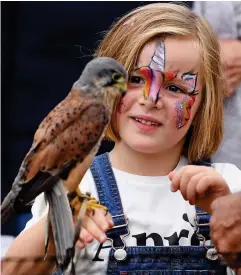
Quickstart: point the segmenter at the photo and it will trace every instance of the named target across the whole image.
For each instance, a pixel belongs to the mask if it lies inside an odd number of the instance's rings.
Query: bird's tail
[[[14,204],[17,197],[22,188],[22,185],[19,183],[15,183],[17,184],[13,185],[12,189],[4,199],[1,205],[1,220],[3,224],[5,223],[14,212]]]
[[[54,186],[52,190],[45,192],[45,197],[49,204],[49,220],[51,224],[52,228],[55,246],[56,256],[57,262],[61,269],[64,270],[66,269],[71,261],[73,264],[74,250],[73,242],[74,238],[74,226],[72,214],[66,192],[60,179]]]
[[[34,151],[37,147],[36,145],[35,149],[33,146],[32,148],[25,157],[23,161],[16,177],[12,185],[12,189],[4,199],[1,205],[1,219],[2,223],[5,223],[15,211],[15,207],[14,206],[16,199],[23,188],[25,186],[21,183],[21,179],[26,169],[26,165],[25,160],[33,155]]]
[[[21,179],[22,171],[20,171],[15,179],[11,190],[8,194],[3,201],[1,205],[1,213],[2,223],[5,223],[12,214],[16,211],[21,212],[24,207],[32,204],[36,197],[45,190],[52,190],[52,188],[59,179],[59,178],[55,176],[51,176],[47,173],[39,172],[34,179],[26,183],[22,183]]]

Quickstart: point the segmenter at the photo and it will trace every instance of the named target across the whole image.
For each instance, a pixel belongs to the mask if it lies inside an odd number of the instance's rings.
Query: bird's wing
[[[44,137],[41,141],[37,140],[35,141],[39,145],[33,156],[29,160],[27,168],[23,176],[26,182],[32,179],[39,171],[46,172],[50,172],[54,174],[64,173],[64,170],[69,168],[73,163],[82,162],[87,155],[98,142],[108,122],[108,112],[105,106],[99,103],[89,101],[88,104],[83,104],[79,107],[73,107],[73,104],[67,104],[68,108],[59,108],[59,116],[55,121],[51,121],[51,124],[45,124],[46,129]],[[65,113],[71,113],[72,108],[76,110],[72,112],[70,117]],[[62,119],[65,121],[61,123]]]
[[[35,199],[36,196],[47,189],[51,188],[56,180],[56,175],[67,180],[67,189],[72,192],[77,188],[84,174],[88,168],[98,148],[108,121],[109,113],[103,104],[91,102],[79,115],[78,119],[76,119],[66,127],[63,131],[58,133],[50,142],[45,142],[44,145],[39,146],[34,154],[28,161],[23,177],[25,179],[24,184],[21,184],[22,189],[19,193],[19,201],[24,204],[28,203]]]
[[[51,142],[54,139],[61,133],[70,125],[76,120],[78,119],[84,109],[90,104],[92,104],[92,99],[87,97],[88,96],[81,95],[80,91],[74,87],[73,87],[71,91],[66,98],[57,105],[44,119],[40,124],[36,132],[35,133],[32,148],[34,148],[42,142],[42,146],[46,146],[44,144]]]
[[[52,110],[41,123],[35,134],[33,143],[28,153],[22,163],[15,181],[22,184],[28,182],[40,171],[51,171],[62,168],[61,166],[71,159],[78,159],[84,156],[88,153],[88,147],[97,142],[99,137],[108,121],[108,116],[106,107],[91,97],[86,95],[80,91],[79,87],[74,85],[69,95]],[[85,111],[91,108],[90,111]]]

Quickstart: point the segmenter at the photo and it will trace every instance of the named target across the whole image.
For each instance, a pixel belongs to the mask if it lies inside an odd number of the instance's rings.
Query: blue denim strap
[[[210,239],[210,229],[209,225],[210,219],[211,216],[207,213],[201,209],[197,207],[195,207],[196,209],[196,224],[198,228],[198,233],[199,233],[204,236],[206,240]],[[203,161],[193,162],[192,165],[206,166],[211,167],[212,165],[209,161]]]
[[[206,240],[210,239],[210,229],[209,224],[211,216],[208,213],[197,207],[195,207],[196,209],[196,224],[198,229],[198,233],[199,233],[204,236]]]
[[[112,239],[119,236],[128,234],[128,228],[126,223],[126,219],[124,215],[123,209],[119,192],[115,177],[109,160],[108,153],[105,153],[94,158],[92,165],[90,167],[97,189],[100,204],[101,204],[107,207],[112,216],[118,216],[113,218],[115,226],[120,226],[122,227],[112,229],[107,232],[107,236]]]

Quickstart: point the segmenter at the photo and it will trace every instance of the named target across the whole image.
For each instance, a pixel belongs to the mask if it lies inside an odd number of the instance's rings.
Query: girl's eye
[[[129,80],[130,83],[140,84],[144,84],[145,82],[142,77],[138,76],[131,76]]]
[[[182,92],[180,93],[185,93],[185,91],[181,88],[177,86],[172,84],[173,85],[168,85],[164,88],[172,92],[177,93]]]

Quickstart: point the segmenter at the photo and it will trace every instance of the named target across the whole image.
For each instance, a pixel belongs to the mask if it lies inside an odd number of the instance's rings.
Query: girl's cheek
[[[176,114],[176,128],[179,129],[183,127],[187,124],[191,117],[191,110],[195,102],[195,97],[189,96],[185,96],[185,97],[177,101],[176,102],[175,106]]]
[[[184,95],[184,96],[177,98],[171,98],[169,97],[167,101],[165,103],[167,113],[168,123],[173,130],[175,129],[175,132],[186,126],[191,117],[191,111],[195,102],[195,97],[187,96],[189,95]],[[164,102],[164,97],[163,100]]]
[[[127,92],[125,96],[121,99],[118,110],[116,111],[121,114],[126,112],[131,108],[135,101],[135,94],[129,91],[130,92]]]

